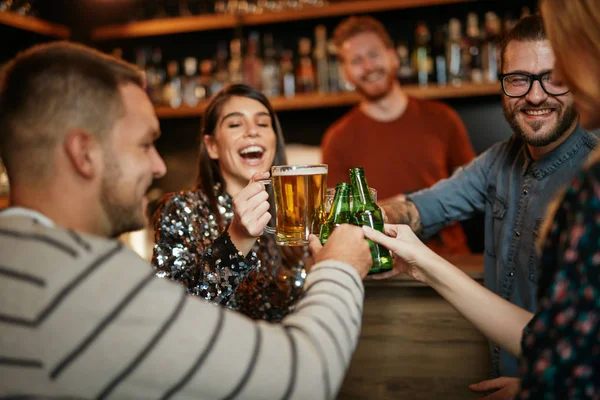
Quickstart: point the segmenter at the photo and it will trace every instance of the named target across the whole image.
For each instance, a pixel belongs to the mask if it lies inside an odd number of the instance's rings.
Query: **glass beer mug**
[[[279,245],[290,246],[308,245],[308,235],[313,234],[319,237],[321,225],[325,218],[325,196],[327,188],[327,177],[328,167],[325,163],[315,165],[294,165],[272,166],[271,171],[271,179],[259,181],[264,184],[272,184],[275,201],[275,228],[265,227],[266,232],[276,235],[276,241]]]

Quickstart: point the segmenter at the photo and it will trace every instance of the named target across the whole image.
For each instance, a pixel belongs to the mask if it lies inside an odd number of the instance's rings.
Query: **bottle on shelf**
[[[220,91],[224,86],[228,84],[229,80],[229,73],[227,61],[227,46],[226,42],[220,42],[217,48],[216,61],[214,77],[213,83],[210,91],[212,95]]]
[[[362,166],[350,169],[350,177],[352,188],[352,214],[354,224],[360,226],[368,226],[383,233],[384,223],[383,216],[381,210],[372,198]],[[368,274],[374,274],[384,272],[393,269],[392,259],[388,249],[367,239],[369,243],[373,264]]]
[[[486,36],[482,48],[482,65],[484,77],[484,80],[488,82],[496,82],[498,79],[498,74],[500,70],[500,43],[501,39],[500,35],[501,23],[496,13],[492,12],[487,12],[485,15],[485,28]]]
[[[167,81],[163,87],[163,100],[164,104],[168,105],[173,108],[177,108],[181,106],[183,101],[182,84],[182,80],[179,74],[179,64],[175,61],[172,60],[167,63]]]
[[[437,28],[434,37],[434,49],[435,71],[435,80],[437,84],[442,86],[447,84],[448,81],[447,76],[446,44],[447,30],[447,26],[444,25]]]
[[[190,16],[193,14],[190,8],[190,4],[189,0],[178,0],[178,15],[182,17],[185,17]]]
[[[258,54],[259,49],[258,38],[258,32],[252,32],[249,36],[246,55],[242,62],[242,76],[243,82],[261,91],[261,76],[263,68],[263,61]]]
[[[404,41],[398,41],[396,47],[396,52],[398,57],[399,63],[399,67],[397,73],[397,78],[401,84],[410,84],[416,82],[415,71],[412,66],[408,44]]]
[[[196,107],[200,101],[206,97],[206,89],[200,83],[199,77],[197,73],[198,69],[198,60],[194,57],[186,57],[183,62],[184,76],[182,82],[182,95],[184,104],[189,107]]]
[[[315,71],[311,56],[311,42],[309,38],[300,38],[298,46],[298,62],[296,70],[296,85],[298,93],[313,93],[315,90]]]
[[[321,226],[320,234],[319,238],[322,245],[324,245],[337,226],[347,223],[352,223],[352,216],[350,204],[351,188],[349,184],[344,182],[341,182],[336,185],[334,198],[329,215],[326,220]]]
[[[273,36],[270,34],[266,34],[263,39],[264,51],[264,62],[261,77],[261,84],[263,93],[268,97],[275,97],[281,95],[281,69],[276,59],[276,52],[273,41]]]
[[[337,49],[332,39],[327,41],[327,51],[329,60],[328,65],[329,89],[331,93],[337,93],[341,91],[344,86],[343,77],[343,73],[340,64],[338,60]]]
[[[464,80],[464,67],[463,46],[461,28],[461,24],[459,20],[455,18],[449,20],[448,29],[448,41],[446,45],[447,62],[448,82],[453,85],[458,86],[462,84]]]
[[[11,10],[13,4],[13,0],[0,0],[0,12],[6,12]]]
[[[200,62],[200,73],[199,82],[204,92],[204,98],[208,98],[214,94],[213,89],[214,85],[214,81],[213,74],[214,65],[213,61],[209,59],[205,59]]]
[[[229,83],[234,84],[243,83],[242,61],[241,42],[240,38],[236,38],[231,40],[230,45],[230,58],[228,66],[229,78]]]
[[[474,83],[483,83],[483,77],[481,51],[482,44],[478,17],[476,13],[469,13],[467,16],[467,23],[465,45],[466,50],[463,54],[465,58],[466,75],[467,79]]]
[[[327,32],[324,25],[318,25],[315,29],[315,40],[314,57],[316,66],[317,84],[317,89],[319,93],[330,93],[329,70],[329,65],[327,45]]]
[[[431,55],[430,42],[431,37],[430,32],[427,26],[424,22],[418,22],[415,31],[415,46],[412,59],[413,63],[413,67],[416,71],[417,79],[418,84],[423,86],[426,85],[432,81],[433,63]]]
[[[162,63],[162,52],[160,48],[154,48],[152,52],[150,65],[147,69],[147,79],[150,99],[155,104],[163,104],[163,88],[166,78],[166,72]]]
[[[283,93],[285,97],[291,97],[295,96],[296,92],[296,81],[294,71],[293,58],[293,54],[291,50],[283,50],[281,60],[281,67],[282,81]]]

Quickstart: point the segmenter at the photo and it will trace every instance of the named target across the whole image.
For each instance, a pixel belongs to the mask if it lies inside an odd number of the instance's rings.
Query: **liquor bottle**
[[[294,71],[293,58],[293,54],[291,50],[285,50],[282,52],[281,65],[281,69],[283,92],[284,96],[289,97],[295,96],[296,92],[296,83]]]
[[[501,23],[496,13],[492,12],[487,12],[485,15],[485,27],[486,37],[482,49],[482,63],[484,78],[487,82],[496,82],[498,79],[498,74],[500,70],[500,35]]]
[[[337,184],[333,201],[329,215],[324,223],[322,224],[320,232],[320,242],[324,245],[335,228],[340,225],[346,223],[351,223],[352,216],[351,212],[350,203],[351,189],[350,185],[344,182],[342,182]]]
[[[362,166],[350,169],[350,177],[352,188],[353,201],[352,204],[352,215],[354,224],[360,226],[368,226],[383,233],[384,223],[381,210],[377,205],[371,195]],[[388,249],[378,244],[368,240],[372,257],[373,264],[368,274],[375,274],[391,270],[393,267],[392,259]]]
[[[258,40],[258,32],[252,32],[249,36],[246,55],[242,63],[242,68],[243,82],[259,90],[261,89],[261,76],[263,68],[263,62],[258,53],[259,49]]]
[[[301,38],[298,45],[299,51],[299,57],[296,72],[296,77],[297,93],[313,93],[315,89],[315,72],[311,56],[310,57],[311,49],[311,42],[309,38]]]
[[[461,22],[457,19],[454,18],[449,21],[448,30],[448,41],[446,45],[448,81],[451,84],[456,86],[461,85],[464,79],[463,52],[463,46],[461,30]]]
[[[314,57],[316,66],[317,84],[318,93],[326,93],[330,92],[329,77],[328,55],[327,52],[327,33],[324,25],[318,25],[315,29],[315,42]]]
[[[227,61],[227,47],[226,42],[220,42],[217,48],[215,72],[214,77],[213,84],[210,91],[212,95],[220,91],[223,87],[229,83],[229,75]]]
[[[167,64],[167,81],[164,86],[163,91],[163,99],[164,103],[174,108],[177,108],[181,106],[183,98],[182,93],[182,81],[179,75],[179,66],[177,61],[169,61]]]
[[[189,0],[178,0],[178,15],[184,17],[193,15],[190,7]]]
[[[479,20],[476,13],[470,13],[467,15],[466,42],[466,50],[463,54],[465,58],[464,64],[467,70],[466,73],[467,78],[472,82],[477,83],[481,83],[483,80],[481,52],[481,46],[482,46],[480,34]]]
[[[234,84],[243,83],[242,63],[241,40],[237,38],[230,41],[230,58],[228,66],[229,78],[229,83]]]
[[[447,67],[446,52],[445,43],[447,35],[447,26],[437,27],[434,37],[434,46],[435,68],[435,79],[438,85],[447,85]]]
[[[329,72],[328,70],[329,80],[329,89],[331,93],[337,93],[341,91],[344,86],[343,75],[341,71],[341,67],[338,60],[337,49],[333,41],[334,40],[329,40],[327,44],[328,56],[329,60],[328,64]]]
[[[0,12],[9,11],[10,11],[11,8],[13,4],[13,0],[0,0]]]
[[[213,92],[214,85],[214,81],[213,74],[214,65],[213,61],[209,59],[205,59],[200,62],[200,74],[199,81],[204,91],[204,98],[208,98],[212,96],[215,92]]]
[[[408,84],[416,82],[414,71],[411,63],[409,49],[407,43],[403,41],[398,41],[396,48],[396,52],[398,57],[399,63],[399,67],[397,73],[397,78],[401,84]]]
[[[275,97],[281,95],[281,71],[280,66],[277,62],[275,57],[276,55],[276,51],[273,44],[273,36],[269,34],[265,35],[263,40],[264,48],[264,61],[261,76],[261,84],[263,93],[268,97]]]
[[[160,48],[153,48],[151,55],[151,63],[147,70],[147,74],[148,90],[151,101],[155,104],[163,104],[163,88],[166,78],[166,72],[162,63],[162,52]]]
[[[35,0],[24,0],[26,1],[14,2],[13,9],[13,11],[17,14],[25,16],[29,16],[33,15],[34,11],[33,5],[34,1]]]
[[[186,106],[193,107],[197,106],[200,100],[206,98],[206,90],[200,83],[197,73],[198,67],[198,62],[196,58],[192,57],[188,57],[184,59],[183,67],[184,65],[184,76],[182,82],[182,92],[183,102]]]
[[[431,56],[431,51],[429,43],[431,38],[429,30],[426,24],[422,22],[416,24],[415,35],[415,46],[412,59],[413,63],[413,67],[416,71],[419,85],[426,85],[432,81],[433,63]]]

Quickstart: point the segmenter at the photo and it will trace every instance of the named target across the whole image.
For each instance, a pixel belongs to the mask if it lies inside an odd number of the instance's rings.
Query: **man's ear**
[[[67,134],[64,141],[64,149],[75,171],[85,178],[90,179],[99,173],[99,162],[102,156],[102,150],[98,139],[93,135],[82,129],[74,129]]]
[[[211,159],[215,160],[219,159],[218,149],[217,148],[217,144],[213,136],[211,135],[204,135],[203,138],[204,143],[208,154]]]

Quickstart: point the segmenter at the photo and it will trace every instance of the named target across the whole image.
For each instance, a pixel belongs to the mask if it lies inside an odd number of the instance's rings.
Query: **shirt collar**
[[[522,172],[525,174],[530,167],[533,174],[538,181],[551,174],[572,157],[583,147],[593,148],[596,144],[593,136],[587,132],[578,124],[567,139],[556,148],[539,160],[533,161],[525,145],[524,146],[526,157],[526,161]]]
[[[55,225],[52,220],[41,213],[40,212],[22,207],[10,207],[0,212],[0,217],[25,216],[31,218],[37,222],[47,227],[52,227]]]

